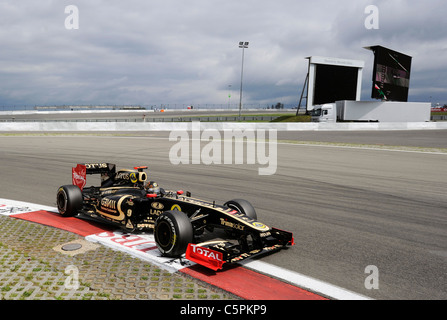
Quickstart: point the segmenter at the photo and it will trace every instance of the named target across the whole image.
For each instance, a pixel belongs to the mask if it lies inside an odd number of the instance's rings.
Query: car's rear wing
[[[87,163],[83,165],[86,167],[86,174],[104,174],[102,173],[114,174],[116,171],[116,166],[115,164],[107,163]]]
[[[72,169],[72,184],[78,186],[82,191],[85,186],[86,182],[86,174],[101,174],[101,185],[108,179],[116,174],[116,165],[109,163],[86,163],[84,164],[77,164],[77,166]]]

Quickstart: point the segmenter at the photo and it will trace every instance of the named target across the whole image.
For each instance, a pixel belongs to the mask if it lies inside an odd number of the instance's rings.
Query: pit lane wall
[[[278,131],[358,131],[362,130],[366,131],[385,130],[440,130],[447,129],[447,122],[412,122],[356,123],[268,123],[224,122],[171,122],[167,123],[147,122],[0,122],[0,132],[84,132],[95,131],[104,132],[160,131],[167,131],[184,130],[189,131],[199,126],[200,130],[212,129],[219,130],[226,130],[239,129],[244,130],[249,129],[253,130],[262,129],[266,130],[270,129],[274,129]]]

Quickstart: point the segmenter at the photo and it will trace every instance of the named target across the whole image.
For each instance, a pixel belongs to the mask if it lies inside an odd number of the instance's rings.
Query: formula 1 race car
[[[223,264],[237,262],[247,258],[274,251],[294,244],[292,233],[267,226],[257,220],[256,211],[248,201],[240,199],[231,200],[221,205],[191,197],[190,192],[164,190],[154,181],[147,182],[146,166],[116,171],[116,164],[104,163],[85,163],[72,168],[72,185],[61,186],[57,192],[57,205],[59,213],[64,217],[73,216],[93,220],[118,226],[128,232],[142,232],[153,231],[156,244],[163,256],[178,258],[184,254],[187,259],[215,270],[222,269]],[[99,187],[86,187],[86,174],[100,174],[101,182]]]

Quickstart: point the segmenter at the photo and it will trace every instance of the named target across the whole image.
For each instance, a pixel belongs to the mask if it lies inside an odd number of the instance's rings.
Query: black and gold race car
[[[292,233],[270,227],[258,221],[255,209],[248,201],[240,199],[231,200],[221,205],[192,197],[190,192],[164,190],[153,181],[147,181],[146,166],[136,167],[117,171],[115,164],[105,163],[85,163],[72,168],[72,185],[61,186],[57,192],[57,205],[59,213],[63,216],[74,216],[110,224],[121,228],[128,232],[153,232],[156,244],[162,255],[169,257],[180,257],[184,254],[187,259],[215,270],[222,269],[223,264],[237,262],[258,255],[271,252],[294,244]],[[86,187],[86,176],[90,174],[99,174],[101,179],[100,186]]]

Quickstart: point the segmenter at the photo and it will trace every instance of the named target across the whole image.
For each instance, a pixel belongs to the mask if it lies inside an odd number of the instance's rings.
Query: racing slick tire
[[[172,257],[178,257],[185,253],[188,244],[193,242],[193,227],[187,215],[180,211],[165,211],[156,220],[154,228],[154,236],[157,247],[163,256]]]
[[[257,214],[254,208],[251,204],[251,203],[243,199],[234,199],[224,203],[224,206],[226,206],[239,212],[244,214],[253,219],[257,220]]]
[[[64,217],[70,217],[76,215],[83,205],[83,199],[81,190],[77,186],[73,185],[64,185],[59,188],[57,194],[57,201],[56,201],[58,209],[60,215]]]

